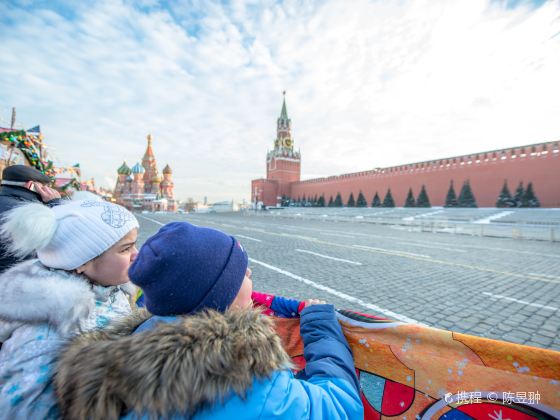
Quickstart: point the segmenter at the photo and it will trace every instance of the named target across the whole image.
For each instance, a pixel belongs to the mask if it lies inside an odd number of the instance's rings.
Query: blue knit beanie
[[[236,239],[217,230],[195,226],[186,222],[174,222],[166,225],[144,243],[129,270],[129,277],[132,282],[143,289],[146,307],[152,314],[162,316],[188,314],[208,308],[223,312],[233,302],[239,291],[244,278],[248,264],[248,256]]]

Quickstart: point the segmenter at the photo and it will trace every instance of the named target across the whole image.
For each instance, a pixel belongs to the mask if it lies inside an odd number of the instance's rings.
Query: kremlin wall
[[[474,153],[466,155],[413,163],[346,174],[300,181],[301,156],[299,151],[295,153],[291,132],[291,121],[288,116],[284,97],[281,114],[277,121],[277,135],[273,150],[267,153],[267,177],[252,181],[251,197],[253,202],[261,201],[268,206],[276,206],[280,201],[280,197],[285,196],[296,202],[305,197],[323,196],[326,203],[340,192],[343,204],[347,202],[351,192],[355,199],[361,191],[370,206],[376,191],[382,200],[389,188],[397,207],[403,206],[410,187],[416,197],[424,184],[432,206],[444,206],[451,181],[458,195],[462,183],[468,181],[477,203],[478,207],[494,207],[505,181],[512,194],[521,181],[525,187],[531,182],[536,196],[540,202],[541,207],[560,207],[560,141],[555,141]]]

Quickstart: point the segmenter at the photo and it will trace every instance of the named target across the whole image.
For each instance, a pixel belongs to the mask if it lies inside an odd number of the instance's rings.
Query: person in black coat
[[[61,197],[59,193],[47,185],[51,182],[50,178],[34,168],[23,165],[14,165],[6,168],[2,173],[2,179],[0,187],[0,222],[6,212],[18,206],[32,202],[36,202],[43,203],[50,207],[61,204]],[[6,248],[5,238],[0,238],[0,273],[4,272],[10,267],[14,265],[21,260],[7,253]]]

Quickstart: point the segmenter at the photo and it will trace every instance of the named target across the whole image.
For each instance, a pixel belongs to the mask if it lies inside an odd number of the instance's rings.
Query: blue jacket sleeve
[[[332,305],[313,305],[301,311],[300,330],[304,345],[304,355],[307,365],[295,379],[290,371],[284,371],[276,376],[265,401],[260,418],[283,418],[313,420],[336,418],[337,419],[363,419],[363,404],[360,397],[358,383],[351,351],[337,319]]]
[[[312,305],[301,312],[300,330],[304,345],[304,357],[306,361],[306,367],[298,375],[298,379],[304,379],[310,382],[321,381],[326,377],[343,379],[349,382],[354,388],[356,393],[359,394],[359,383],[356,375],[352,352],[343,334],[342,329],[336,317],[333,305]]]
[[[277,316],[287,318],[291,318],[299,316],[299,309],[302,304],[302,302],[296,300],[290,299],[280,296],[275,296],[270,307],[270,309],[274,311]]]

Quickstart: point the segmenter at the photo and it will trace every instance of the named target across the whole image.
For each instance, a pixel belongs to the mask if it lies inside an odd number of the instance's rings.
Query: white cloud
[[[93,176],[101,183],[114,179],[116,168],[125,160],[131,165],[142,157],[147,132],[154,134],[154,147],[161,171],[166,162],[173,166],[177,195],[213,200],[249,198],[251,179],[265,175],[265,152],[272,144],[283,89],[288,90],[287,99],[296,145],[302,152],[303,178],[328,175],[523,144],[560,139],[560,87],[560,4],[553,0],[538,8],[523,6],[508,9],[493,1],[405,1],[385,2],[356,0],[317,2],[234,2],[230,7],[203,1],[202,6],[178,1],[162,8],[153,0],[139,5],[117,1],[83,4],[66,13],[68,4],[57,8],[4,7],[0,77],[2,110],[17,105],[19,120],[29,126],[40,123],[55,157],[65,164],[80,162],[86,177]]]

